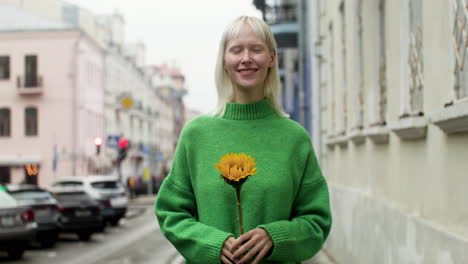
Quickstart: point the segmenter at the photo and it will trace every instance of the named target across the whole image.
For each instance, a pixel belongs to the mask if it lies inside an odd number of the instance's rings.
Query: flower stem
[[[242,214],[241,199],[240,195],[241,187],[242,186],[237,186],[235,187],[236,191],[237,205],[238,213],[238,217],[240,229],[240,235],[244,234],[243,218]]]

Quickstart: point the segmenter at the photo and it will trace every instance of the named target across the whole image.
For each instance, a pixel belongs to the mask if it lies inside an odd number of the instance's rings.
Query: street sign
[[[149,168],[145,168],[144,170],[143,179],[147,181],[151,180],[150,179],[150,170]]]
[[[133,106],[134,103],[132,98],[130,98],[132,97],[128,95],[121,97],[120,103],[122,106],[123,107],[128,110],[129,109]]]

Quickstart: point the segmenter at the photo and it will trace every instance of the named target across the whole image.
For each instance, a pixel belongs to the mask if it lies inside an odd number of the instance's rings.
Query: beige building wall
[[[334,218],[334,224],[327,248],[339,263],[464,263],[468,257],[468,209],[466,205],[468,180],[468,98],[465,92],[467,82],[458,82],[458,91],[454,73],[456,58],[452,33],[452,5],[455,1],[424,0],[419,2],[411,0],[391,1],[362,0],[361,8],[358,0],[318,0],[320,12],[320,34],[323,38],[321,53],[325,62],[320,64],[322,113],[323,145],[321,164],[330,185]],[[420,33],[420,42],[415,38],[413,49],[410,39]]]

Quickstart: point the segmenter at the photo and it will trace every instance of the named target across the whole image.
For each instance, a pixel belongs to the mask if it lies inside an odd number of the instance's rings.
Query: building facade
[[[186,92],[184,75],[174,66],[167,72],[147,71],[145,47],[143,43],[125,43],[125,19],[119,14],[97,16],[78,6],[61,1],[49,0],[39,7],[32,1],[6,0],[0,3],[0,37],[3,41],[0,45],[0,86],[2,95],[0,101],[0,140],[5,147],[0,150],[0,182],[29,182],[47,186],[53,179],[69,175],[117,174],[124,180],[131,176],[142,178],[147,181],[152,177],[160,176],[162,170],[169,166],[184,118],[184,105],[182,99]],[[130,142],[126,157],[118,167],[115,160],[119,151],[118,142],[123,136]],[[102,146],[96,147],[96,139],[103,140]],[[160,87],[165,87],[166,92],[161,93]],[[25,173],[34,177],[22,177]]]
[[[465,263],[468,250],[468,209],[464,203],[468,198],[466,190],[468,165],[468,89],[466,60],[467,4],[466,0],[402,0],[398,1],[380,0],[317,0],[308,10],[316,25],[311,25],[308,32],[315,58],[312,82],[314,94],[320,94],[313,101],[320,110],[320,137],[314,137],[315,145],[319,145],[319,159],[330,186],[334,223],[326,248],[339,263]]]
[[[2,147],[0,151],[1,182],[24,182],[48,185],[54,178],[65,175],[72,175],[86,173],[90,157],[96,152],[93,140],[96,135],[101,135],[104,131],[103,99],[104,61],[104,52],[95,42],[80,31],[36,16],[16,7],[7,5],[0,8],[3,23],[0,30],[0,64],[1,77],[0,84],[0,143]]]

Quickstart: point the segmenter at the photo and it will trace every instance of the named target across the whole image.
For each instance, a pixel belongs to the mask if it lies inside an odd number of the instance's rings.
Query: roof
[[[5,4],[0,4],[0,32],[30,31],[38,31],[61,30],[70,29],[74,27],[42,17],[38,16],[20,8],[11,5]]]

